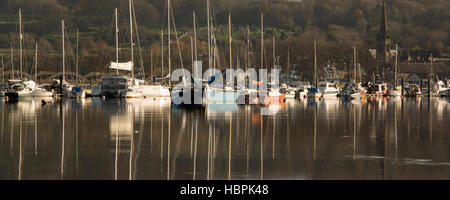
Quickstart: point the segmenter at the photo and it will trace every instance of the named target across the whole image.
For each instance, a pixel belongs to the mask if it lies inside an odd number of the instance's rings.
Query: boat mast
[[[356,46],[354,46],[353,49],[354,52],[352,53],[354,54],[353,57],[354,70],[354,74],[353,78],[356,84],[357,80],[357,74],[356,76],[357,72],[357,55]]]
[[[249,66],[250,60],[250,46],[249,31],[249,25],[247,25],[247,45],[246,58],[247,56],[246,71],[247,71]]]
[[[169,76],[170,78],[171,68],[171,47],[170,42],[171,44],[170,33],[171,33],[170,20],[171,15],[170,12],[171,8],[170,10],[170,0],[167,0],[168,14],[168,64],[169,72]],[[171,81],[169,77],[169,87],[171,87]]]
[[[133,30],[132,13],[132,0],[129,0],[129,4],[130,20],[130,34],[131,50],[131,56],[132,68],[131,72],[132,70],[132,78],[134,81],[134,53]]]
[[[398,68],[398,44],[396,44],[396,49],[395,64],[395,70],[394,85],[394,89],[396,89],[397,85],[397,83],[398,79],[397,81],[398,76],[397,78]]]
[[[38,59],[38,54],[37,56],[38,52],[38,44],[36,41],[35,56],[35,70],[34,77],[36,82],[37,82],[37,69],[38,63],[37,65]],[[35,90],[36,88],[36,84],[35,85]],[[2,63],[3,65],[3,61],[2,59]]]
[[[317,43],[318,42],[314,41],[314,74],[313,79],[315,87],[316,88],[318,87],[317,76]]]
[[[76,84],[79,84],[79,31],[77,27],[77,39],[76,44],[77,42],[76,46],[77,44],[76,49]]]
[[[153,68],[153,48],[150,48],[150,71],[151,77],[151,81],[152,83],[154,79]]]
[[[208,29],[207,27],[208,35],[208,67],[211,68],[211,32],[210,15],[210,0],[207,0],[207,23]]]
[[[288,67],[287,72],[288,83],[290,86],[291,81],[290,76],[290,49],[288,46],[287,59],[287,69]]]
[[[430,61],[431,59],[430,66],[430,77],[434,76],[433,75],[433,55],[431,52],[431,57]]]
[[[197,57],[197,40],[196,25],[196,15],[194,10],[193,13],[193,17],[194,33],[194,58],[196,62],[198,58]]]
[[[191,73],[193,73],[194,67],[194,48],[193,41],[193,37],[190,37],[190,43],[191,53],[190,51],[191,55],[191,63],[192,61],[191,69]]]
[[[164,58],[164,40],[163,36],[164,34],[162,30],[161,33],[161,83],[163,83],[163,74]]]
[[[264,17],[262,12],[261,14],[261,65],[260,69],[263,69],[263,65],[264,49]]]
[[[273,38],[273,49],[272,47],[273,53],[273,69],[277,68],[276,67],[276,54],[275,50],[276,46],[275,41],[275,36],[273,36],[272,40]]]
[[[12,79],[16,78],[15,77],[14,72],[14,60],[13,51],[12,42],[11,44],[11,61],[12,75]]]
[[[118,24],[118,10],[119,9],[115,8],[115,22],[116,26],[115,30],[116,42],[116,63],[119,63],[119,51],[118,47],[119,47],[118,35],[119,31]],[[116,70],[116,75],[120,74],[119,73],[118,67]]]
[[[62,45],[63,59],[62,57],[63,65],[63,82],[65,79],[65,42],[64,27],[64,20],[62,20]],[[64,83],[60,83],[61,85]]]
[[[229,67],[231,71],[232,67],[232,39],[231,24],[231,14],[229,14],[228,17],[228,24],[229,40],[229,57],[230,55],[229,62]]]
[[[19,43],[20,49],[19,53],[20,59],[19,61],[20,65],[20,79],[23,79],[23,68],[22,70],[23,64],[23,49],[22,51],[23,45],[23,38],[22,21],[22,13],[20,8],[19,10],[19,32],[20,30],[19,37]]]

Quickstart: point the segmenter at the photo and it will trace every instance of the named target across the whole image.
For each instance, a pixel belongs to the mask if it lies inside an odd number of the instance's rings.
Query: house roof
[[[412,74],[408,77],[408,81],[416,82],[420,82],[422,79],[420,77],[413,73],[414,74]]]

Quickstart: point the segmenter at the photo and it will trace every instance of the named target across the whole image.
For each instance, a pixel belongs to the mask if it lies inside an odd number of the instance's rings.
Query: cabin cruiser
[[[128,85],[132,85],[132,81],[130,77],[124,76],[114,76],[110,77],[102,78],[101,87],[101,92],[105,97],[120,98],[124,98],[126,94],[126,92]]]
[[[53,97],[54,95],[54,91],[52,90],[48,87],[46,89],[45,85],[44,87],[40,86],[42,87],[37,87],[32,93],[32,97]]]
[[[320,94],[325,98],[330,97],[337,97],[339,93],[339,90],[336,84],[328,81],[321,81],[320,80],[318,89]]]
[[[14,80],[9,80],[9,89],[5,92],[5,96],[12,100],[14,99],[23,98],[32,97],[32,93],[34,89],[35,87],[36,89],[36,84],[34,81],[30,80],[20,80],[12,79]]]
[[[103,96],[115,98],[137,98],[142,97],[142,91],[140,86],[143,82],[142,80],[134,79],[130,77],[126,76],[112,76],[110,77],[106,77],[102,79],[101,88],[101,92],[98,91],[98,87],[95,88],[95,95],[101,94]],[[92,92],[93,94],[94,92],[94,88]]]

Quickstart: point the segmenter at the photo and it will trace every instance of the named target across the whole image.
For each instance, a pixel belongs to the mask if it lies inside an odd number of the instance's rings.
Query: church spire
[[[378,68],[377,70],[380,74],[380,72],[384,72],[389,66],[390,58],[390,36],[388,30],[388,26],[387,9],[386,0],[383,0],[382,14],[381,19],[379,32],[377,38],[377,62]]]
[[[386,5],[386,0],[383,0],[382,14],[380,23],[380,27],[378,35],[378,40],[382,40],[389,39],[388,26],[387,12]]]
[[[388,30],[387,16],[386,9],[386,0],[383,0],[383,11],[382,16],[383,14],[382,19],[382,32],[386,34],[387,36]]]

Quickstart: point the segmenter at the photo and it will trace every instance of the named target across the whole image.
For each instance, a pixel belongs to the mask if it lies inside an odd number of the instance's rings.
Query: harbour
[[[390,0],[337,2],[326,0],[320,3],[310,0],[294,1],[176,0],[154,1],[120,0],[103,3],[83,1],[15,2],[0,1],[0,44],[1,74],[0,85],[0,180],[415,180],[450,180],[450,62],[448,28],[448,1],[430,5],[417,0],[395,1]],[[214,188],[202,187],[187,183],[184,193],[204,193],[212,196]]]
[[[342,99],[302,100],[288,100],[283,104],[268,107],[256,105],[209,105],[202,109],[185,109],[171,106],[170,101],[162,99],[115,99],[87,98],[65,100],[60,103],[49,99],[47,105],[41,106],[41,99],[22,101],[16,104],[1,103],[2,117],[0,144],[0,179],[5,180],[21,179],[122,180],[154,179],[161,180],[218,180],[325,179],[369,179],[373,180],[406,179],[450,179],[449,140],[448,129],[450,116],[449,99],[445,98],[434,99],[429,104],[426,98],[383,98],[347,101]],[[272,109],[272,115],[263,115],[263,109]]]

